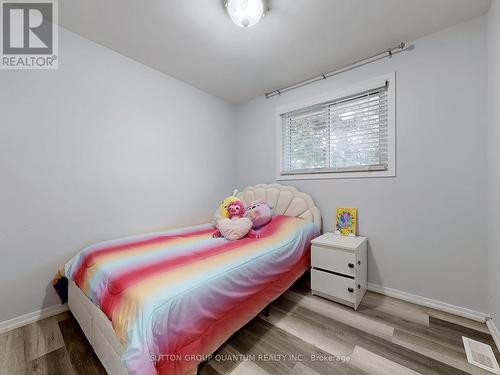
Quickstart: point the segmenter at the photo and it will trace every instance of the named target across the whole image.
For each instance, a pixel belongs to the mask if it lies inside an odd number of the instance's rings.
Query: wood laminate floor
[[[461,335],[492,345],[498,360],[500,356],[485,325],[480,323],[373,293],[367,293],[358,311],[343,306],[311,295],[303,282],[299,283],[272,304],[269,317],[260,316],[254,319],[234,335],[213,355],[212,359],[200,366],[199,373],[204,375],[227,374],[240,375],[293,374],[297,375],[338,374],[491,374],[467,363]],[[68,312],[0,335],[0,375],[38,374],[43,375],[97,375],[106,373],[71,313]]]

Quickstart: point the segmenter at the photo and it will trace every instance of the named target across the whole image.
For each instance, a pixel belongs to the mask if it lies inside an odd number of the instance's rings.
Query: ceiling
[[[273,90],[336,68],[397,44],[401,41],[409,41],[485,13],[491,0],[271,0],[269,13],[254,27],[243,29],[234,25],[226,14],[221,0],[65,0],[59,2],[60,23],[64,27],[89,39],[230,102],[239,103]]]

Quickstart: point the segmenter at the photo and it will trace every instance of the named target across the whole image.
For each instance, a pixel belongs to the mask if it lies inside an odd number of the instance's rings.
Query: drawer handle
[[[352,263],[348,263],[348,267],[352,269],[353,267],[354,269],[354,264]]]
[[[351,294],[352,293],[354,292],[354,289],[351,287],[349,287],[348,290]]]

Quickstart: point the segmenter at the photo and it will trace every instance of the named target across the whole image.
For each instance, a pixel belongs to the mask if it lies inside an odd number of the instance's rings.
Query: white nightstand
[[[351,237],[335,235],[334,233],[326,233],[312,240],[311,253],[312,270],[311,271],[311,288],[313,294],[350,306],[357,309],[366,291],[367,281],[367,238],[363,237]]]

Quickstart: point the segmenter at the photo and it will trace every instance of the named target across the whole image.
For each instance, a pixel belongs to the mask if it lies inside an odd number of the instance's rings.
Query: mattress
[[[261,238],[230,241],[212,238],[213,225],[203,225],[104,242],[84,249],[65,265],[65,273],[108,319],[121,347],[112,348],[122,359],[130,374],[182,374],[191,372],[233,333],[258,314],[261,309],[284,292],[310,265],[310,242],[318,233],[318,227],[311,222],[295,217],[275,216],[271,222],[261,230]]]

